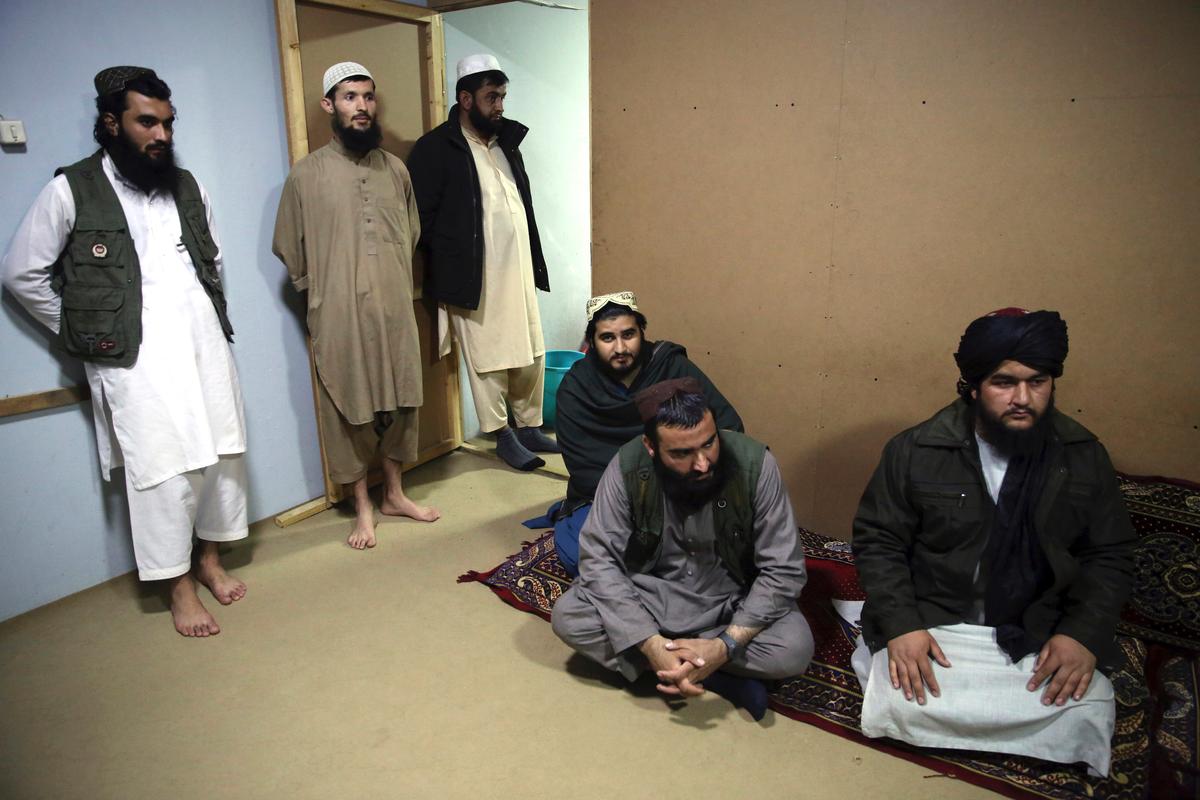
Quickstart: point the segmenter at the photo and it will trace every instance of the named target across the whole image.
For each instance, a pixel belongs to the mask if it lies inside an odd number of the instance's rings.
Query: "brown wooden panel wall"
[[[1070,327],[1071,353],[1058,392],[1058,404],[1102,437],[1120,470],[1200,479],[1200,46],[1200,5],[1186,2],[1094,2],[747,0],[592,0],[591,9],[593,196],[593,289],[635,289],[650,320],[649,334],[682,342],[780,459],[801,524],[847,539],[858,498],[887,438],[954,399],[953,354],[965,324],[987,310],[1013,305],[1061,310]]]
[[[405,159],[417,138],[436,123],[426,119],[427,91],[423,77],[423,55],[422,34],[418,26],[409,22],[346,9],[325,7],[301,3],[296,6],[300,34],[304,85],[308,96],[307,115],[310,153],[332,139],[329,117],[321,108],[319,103],[324,72],[330,66],[341,61],[355,61],[367,67],[377,79],[378,115],[384,134],[383,148]]]

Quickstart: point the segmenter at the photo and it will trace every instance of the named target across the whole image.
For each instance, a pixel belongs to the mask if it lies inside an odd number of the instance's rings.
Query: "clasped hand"
[[[657,690],[666,695],[678,697],[695,697],[704,693],[703,680],[727,661],[726,645],[719,639],[667,639],[659,634],[644,641],[640,647],[658,678]]]

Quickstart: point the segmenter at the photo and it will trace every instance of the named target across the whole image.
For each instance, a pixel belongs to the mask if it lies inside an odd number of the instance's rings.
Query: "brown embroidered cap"
[[[94,78],[94,85],[98,96],[102,97],[112,93],[124,90],[130,81],[143,76],[158,77],[152,69],[135,66],[113,66],[100,71]]]
[[[640,391],[633,397],[640,417],[644,423],[655,418],[661,405],[676,394],[703,394],[703,389],[698,380],[692,377],[684,377],[659,382]]]

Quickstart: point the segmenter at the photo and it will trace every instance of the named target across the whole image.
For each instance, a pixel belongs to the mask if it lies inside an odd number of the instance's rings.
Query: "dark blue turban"
[[[1006,360],[1013,360],[1057,378],[1063,374],[1063,364],[1068,353],[1068,339],[1066,323],[1056,311],[1040,311],[1030,312],[1017,308],[1006,308],[991,313],[975,320],[968,326],[961,339],[958,350],[954,356],[962,377],[958,391],[967,398],[970,390]]]

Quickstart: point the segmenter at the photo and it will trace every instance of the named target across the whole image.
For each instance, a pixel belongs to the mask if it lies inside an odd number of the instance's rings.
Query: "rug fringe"
[[[457,583],[482,582],[489,578],[499,567],[493,569],[483,573],[473,570],[468,571],[457,578]]]

